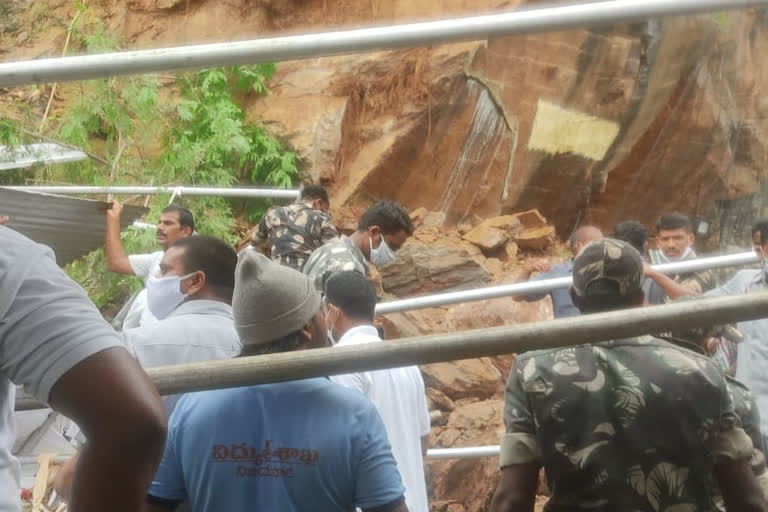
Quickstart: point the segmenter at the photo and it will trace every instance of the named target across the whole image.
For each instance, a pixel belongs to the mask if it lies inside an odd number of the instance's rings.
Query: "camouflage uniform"
[[[354,242],[348,236],[341,236],[339,240],[327,244],[314,251],[304,266],[303,271],[313,282],[316,288],[320,293],[324,293],[325,283],[330,276],[338,272],[351,270],[369,276],[369,268],[366,258]]]
[[[501,444],[501,466],[538,462],[544,466],[552,493],[544,511],[612,512],[617,511],[671,512],[716,510],[713,465],[721,460],[749,458],[753,445],[739,425],[731,396],[719,367],[704,356],[653,337],[646,336],[560,349],[535,351],[519,355],[511,371],[505,393],[505,434]],[[604,279],[614,285],[619,295],[639,292],[643,277],[641,255],[624,243],[608,239],[587,245],[575,262],[573,289],[576,295],[589,300],[593,283]]]
[[[717,284],[716,276],[712,270],[702,270],[697,272],[672,275],[668,276],[681,285],[698,293],[702,294],[714,288]],[[664,291],[654,282],[649,280],[646,285],[644,290],[646,299],[649,304],[661,304],[665,303],[669,300]],[[685,260],[692,260],[698,257],[692,252]]]
[[[273,261],[300,271],[312,252],[327,243],[337,238],[338,234],[334,226],[330,215],[300,202],[286,206],[272,208],[263,216],[253,236],[253,245],[268,241],[271,246],[271,254]]]

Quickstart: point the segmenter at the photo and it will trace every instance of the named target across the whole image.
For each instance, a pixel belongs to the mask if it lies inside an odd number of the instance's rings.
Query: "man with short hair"
[[[430,419],[422,376],[417,365],[376,371],[359,372],[331,377],[332,381],[360,392],[373,402],[382,418],[392,447],[392,451],[406,488],[405,499],[410,512],[429,512],[423,462],[427,450],[430,430]],[[325,295],[328,331],[339,347],[383,342],[373,324],[377,299],[374,288],[364,276],[353,271],[344,271],[331,276],[326,283]]]
[[[572,275],[573,265],[573,258],[563,263],[552,266],[543,259],[532,259],[524,268],[524,272],[520,278],[532,281],[538,281],[566,277]],[[567,288],[558,288],[549,292],[531,293],[515,296],[515,300],[520,300],[528,302],[533,302],[544,299],[547,295],[551,296],[554,318],[577,316],[580,314],[572,301]],[[569,246],[573,256],[577,256],[583,247],[592,241],[602,239],[604,234],[597,226],[585,225],[575,230],[569,238]],[[540,273],[531,279],[530,277],[534,271]]]
[[[160,458],[165,437],[165,415],[160,398],[150,380],[122,345],[119,336],[103,319],[83,290],[56,265],[53,252],[6,227],[0,227],[0,512],[21,512],[19,462],[11,454],[15,428],[14,409],[16,385],[23,385],[39,400],[50,404],[53,409],[77,422],[89,435],[91,442],[83,454],[73,489],[72,510],[83,512],[111,511],[132,512],[138,509]]]
[[[189,210],[175,205],[169,206],[162,211],[157,227],[156,240],[163,250],[148,254],[132,255],[127,255],[123,246],[120,236],[120,218],[124,206],[117,201],[113,201],[112,207],[107,212],[105,253],[108,269],[112,272],[140,277],[146,282],[149,277],[156,275],[165,250],[178,239],[185,238],[193,235],[195,227],[194,218]],[[146,297],[146,289],[142,289],[134,298],[124,318],[122,325],[123,329],[133,328],[148,323],[155,322],[154,318],[147,308]]]
[[[689,217],[677,212],[671,212],[661,216],[656,224],[657,232],[656,243],[658,247],[657,253],[662,263],[691,260],[697,257],[693,248],[695,237]],[[699,295],[713,288],[716,284],[714,275],[711,270],[703,270],[694,272],[682,273],[670,276],[670,278],[688,291],[690,295]],[[649,304],[661,304],[675,298],[674,294],[670,296],[664,288],[655,282],[646,293],[646,299]]]
[[[330,206],[327,190],[319,185],[306,185],[301,190],[299,200],[291,205],[272,208],[262,218],[253,234],[252,245],[263,252],[269,245],[273,261],[300,271],[313,251],[324,244],[336,239],[338,234],[332,222],[331,216],[327,213]]]
[[[147,282],[147,294],[148,306],[158,322],[123,331],[122,336],[126,347],[144,368],[235,358],[242,349],[234,324],[231,306],[237,260],[236,252],[224,241],[208,235],[177,239],[165,252],[157,276],[151,276]],[[69,500],[73,474],[79,456],[75,456],[64,464],[56,476],[55,489],[65,500]],[[181,395],[171,395],[163,397],[166,410],[170,414]]]
[[[687,288],[668,276],[659,272],[651,266],[646,263],[645,256],[648,248],[647,237],[647,231],[644,225],[638,221],[634,220],[628,220],[617,225],[614,232],[614,238],[618,240],[622,240],[628,243],[640,253],[644,260],[644,266],[646,278],[643,284],[644,295],[648,301],[651,289],[655,284],[669,299],[677,299],[681,297],[700,295],[695,290]]]
[[[544,465],[552,493],[544,511],[595,512],[624,511],[653,512],[679,510],[713,511],[718,484],[728,512],[764,512],[765,503],[750,466],[753,444],[740,426],[722,371],[708,358],[653,337],[645,336],[557,349],[533,351],[517,356],[505,390],[505,427],[500,456],[501,476],[491,507],[491,512],[532,511],[540,467]],[[643,263],[640,254],[627,243],[609,238],[588,244],[574,260],[572,298],[582,313],[597,313],[642,306]]]
[[[376,203],[367,209],[359,221],[357,230],[348,237],[344,235],[337,241],[326,244],[313,252],[302,270],[313,282],[317,290],[323,293],[327,279],[336,272],[350,270],[369,276],[369,262],[376,266],[392,263],[396,258],[396,253],[413,233],[414,229],[413,224],[406,210],[399,205],[389,200],[384,200]]]
[[[768,318],[738,323],[738,328],[744,337],[737,349],[735,378],[747,385],[755,398],[761,413],[761,430],[764,436],[768,433]],[[754,224],[751,231],[754,248],[761,261],[760,269],[744,269],[737,272],[733,278],[725,284],[706,293],[707,297],[735,295],[764,291],[768,290],[768,219],[761,219]]]
[[[360,394],[337,385],[325,377],[187,394],[176,405],[169,424],[169,435],[162,463],[149,490],[145,512],[172,510],[185,500],[193,512],[215,512],[249,510],[291,512],[348,512],[358,507],[365,511],[407,512],[403,496],[404,490],[387,440],[385,428],[374,406]],[[243,346],[242,356],[303,350],[328,346],[325,312],[320,295],[306,276],[288,267],[277,265],[259,252],[241,251],[237,268],[233,308],[236,328]]]

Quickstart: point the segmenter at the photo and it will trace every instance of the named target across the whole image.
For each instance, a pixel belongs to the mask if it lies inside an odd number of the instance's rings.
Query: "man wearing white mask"
[[[144,368],[232,358],[238,356],[242,348],[234,324],[232,306],[237,255],[231,246],[218,238],[207,236],[196,236],[177,240],[166,250],[159,266],[159,273],[147,279],[147,305],[157,322],[121,332],[125,346]],[[73,457],[57,475],[55,486],[58,493],[67,500],[77,457]],[[181,395],[162,397],[169,416]]]
[[[678,212],[671,212],[661,216],[656,224],[657,231],[656,244],[658,248],[657,255],[661,263],[668,263],[689,260],[697,258],[693,248],[695,238],[689,218]],[[674,281],[690,292],[690,295],[699,295],[715,287],[715,275],[709,270],[693,272],[670,276]],[[655,282],[645,289],[646,300],[650,304],[662,304],[669,300],[667,292]]]
[[[369,207],[359,220],[357,231],[348,236],[343,236],[338,240],[324,245],[313,252],[303,267],[303,271],[313,282],[316,289],[323,294],[328,277],[342,271],[354,271],[369,276],[368,262],[378,266],[392,263],[396,258],[396,253],[413,233],[413,224],[406,210],[401,206],[389,200],[382,200]]]
[[[760,411],[760,430],[764,437],[768,434],[768,317],[757,320],[739,323],[738,328],[743,336],[742,342],[738,344],[735,378],[746,385],[751,391]],[[768,291],[768,217],[755,223],[752,228],[752,239],[754,248],[761,260],[761,268],[739,270],[732,279],[725,284],[706,293],[707,297],[727,296]]]

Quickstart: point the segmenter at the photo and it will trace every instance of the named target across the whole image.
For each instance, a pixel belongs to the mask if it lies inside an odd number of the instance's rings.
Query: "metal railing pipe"
[[[4,186],[3,188],[28,192],[34,192],[56,194],[82,194],[86,195],[99,194],[128,195],[154,195],[160,193],[170,193],[179,196],[211,196],[241,198],[269,198],[292,199],[298,198],[299,189],[282,189],[235,187],[194,187],[180,186],[176,187],[132,186]]]
[[[429,449],[426,456],[426,460],[456,459],[494,457],[500,455],[500,449],[499,445],[489,445],[485,446],[466,447],[450,448],[443,448]]]
[[[60,82],[184,69],[252,64],[409,47],[416,47],[458,41],[483,39],[487,37],[560,30],[635,21],[651,18],[766,5],[768,0],[609,0],[578,4],[557,5],[470,17],[389,26],[221,43],[23,61],[0,64],[0,88],[48,82]]]
[[[569,276],[560,278],[501,285],[415,297],[379,303],[376,307],[376,314],[385,314],[447,305],[509,296],[546,293],[556,289],[569,287],[573,279]],[[672,274],[756,263],[758,258],[754,251],[747,252],[657,265],[653,267],[664,274]]]
[[[166,395],[213,389],[237,387],[398,367],[525,352],[531,350],[570,346],[673,330],[750,320],[768,316],[768,291],[746,295],[704,299],[533,323],[407,338],[362,346],[336,347],[153,368],[146,369],[161,394]],[[17,402],[17,410],[45,407],[34,401]]]

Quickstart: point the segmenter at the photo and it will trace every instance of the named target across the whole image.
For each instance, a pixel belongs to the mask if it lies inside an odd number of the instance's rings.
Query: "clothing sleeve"
[[[0,239],[0,371],[17,384],[21,384],[39,400],[47,402],[52,387],[62,376],[80,362],[105,349],[122,346],[118,335],[101,316],[82,288],[70,279],[56,264],[52,252],[46,247],[31,242],[21,243]]]
[[[262,216],[262,217],[258,224],[257,228],[253,234],[253,242],[258,243],[266,241],[268,239],[269,229],[267,220],[269,211]]]
[[[374,509],[394,502],[404,495],[404,489],[396,463],[391,451],[384,424],[374,406],[369,403],[356,437],[358,460],[356,471],[355,500],[355,505],[362,509]]]
[[[738,271],[728,282],[721,286],[708,291],[703,294],[707,297],[717,297],[741,294],[746,292],[745,285],[745,275],[742,271]]]
[[[536,432],[535,422],[528,398],[522,383],[522,364],[519,356],[512,367],[505,391],[504,419],[505,423],[505,433],[501,440],[500,453],[500,467],[533,462],[541,458],[541,449]],[[528,364],[536,364],[531,360]]]
[[[153,253],[149,254],[128,255],[128,258],[135,275],[143,279],[147,279],[156,260],[156,255]]]
[[[543,292],[538,292],[522,294],[520,296],[521,299],[527,302],[533,302],[541,300],[545,298],[551,292],[545,291],[541,291]],[[541,281],[551,279],[555,277],[552,271],[540,273],[533,277],[529,279],[529,282]]]
[[[148,491],[148,500],[155,498],[165,502],[181,502],[186,500],[187,492],[184,481],[182,466],[178,456],[179,448],[177,444],[181,413],[184,409],[186,396],[179,400],[169,421],[168,434],[163,457]]]
[[[360,372],[348,374],[330,376],[331,381],[347,388],[355,390],[366,396],[368,391],[370,390],[370,380],[365,378],[367,372]]]
[[[425,389],[421,373],[416,367],[416,376],[418,384],[419,418],[419,431],[421,438],[429,434],[431,430],[431,423]]]
[[[721,386],[720,413],[717,432],[713,452],[715,464],[730,460],[752,459],[753,447],[751,440],[742,427],[741,421],[736,413],[733,398],[724,379]]]

